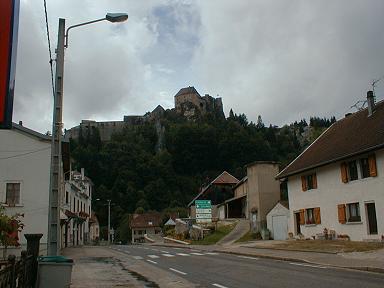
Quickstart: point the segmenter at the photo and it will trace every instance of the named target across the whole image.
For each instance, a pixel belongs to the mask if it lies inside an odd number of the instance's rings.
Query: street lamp
[[[108,233],[107,231],[108,237],[107,235],[108,239],[108,245],[110,245],[110,235],[111,231],[110,226],[110,214],[111,200],[109,199],[105,201],[108,201],[106,202],[108,203],[103,205],[108,205]],[[96,199],[94,200],[96,201],[100,201],[102,200],[98,198]],[[112,205],[114,205],[113,202]]]
[[[55,79],[54,100],[52,132],[51,163],[49,201],[49,213],[48,217],[49,221],[48,226],[48,255],[55,255],[59,254],[59,245],[58,245],[60,237],[59,223],[60,219],[58,210],[61,191],[61,148],[62,126],[62,114],[63,92],[64,57],[64,50],[68,45],[68,33],[70,29],[106,20],[113,23],[126,21],[128,19],[128,15],[124,13],[109,13],[103,18],[86,22],[71,26],[65,31],[65,19],[61,18],[59,19],[58,40],[56,54],[56,72]]]

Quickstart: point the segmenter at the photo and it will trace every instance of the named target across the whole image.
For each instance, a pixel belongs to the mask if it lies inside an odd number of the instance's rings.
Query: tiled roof
[[[384,100],[376,103],[374,113],[368,117],[368,108],[352,114],[336,122],[330,127],[292,162],[275,177],[281,178],[296,174],[321,166],[347,158],[352,156],[379,149],[384,147]]]
[[[156,212],[151,212],[153,213],[134,214],[130,224],[131,229],[132,228],[141,228],[154,227],[158,227],[161,225],[162,221],[162,216],[161,214]]]
[[[174,96],[176,97],[177,96],[188,94],[196,94],[200,95],[199,94],[196,89],[192,86],[192,87],[190,86],[185,88],[180,89],[178,93]]]
[[[218,185],[223,184],[232,184],[234,185],[238,183],[239,181],[239,180],[227,172],[225,171],[210,183]]]

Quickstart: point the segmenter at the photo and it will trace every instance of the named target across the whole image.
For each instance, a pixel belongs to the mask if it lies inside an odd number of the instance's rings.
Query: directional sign
[[[196,222],[199,223],[210,223],[212,218],[212,213],[211,200],[197,200],[195,201],[196,211]]]

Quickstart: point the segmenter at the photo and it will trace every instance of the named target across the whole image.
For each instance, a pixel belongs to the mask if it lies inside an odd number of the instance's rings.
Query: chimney
[[[84,168],[81,168],[81,180],[84,180]]]
[[[374,98],[373,91],[368,91],[367,94],[368,113],[368,116],[370,116],[374,113],[375,107],[375,103]]]
[[[23,122],[21,121],[19,121],[19,125],[22,126],[23,126]]]

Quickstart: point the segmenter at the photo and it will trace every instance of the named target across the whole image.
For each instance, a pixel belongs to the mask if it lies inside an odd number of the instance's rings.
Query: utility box
[[[38,258],[38,269],[37,288],[51,288],[53,287],[58,288],[69,288],[71,284],[71,278],[73,262],[73,259],[70,259],[63,256],[46,256]]]

